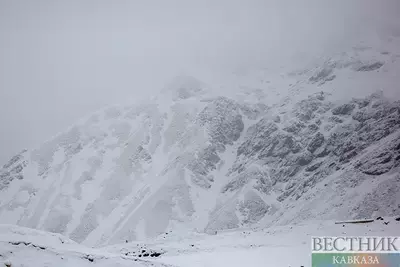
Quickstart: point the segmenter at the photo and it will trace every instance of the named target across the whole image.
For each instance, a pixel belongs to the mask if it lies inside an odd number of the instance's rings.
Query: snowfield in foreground
[[[82,246],[61,235],[44,232],[16,226],[6,225],[0,226],[0,260],[6,264],[13,266],[41,266],[169,266],[196,267],[205,266],[209,267],[220,266],[246,266],[251,267],[266,266],[283,267],[294,266],[311,266],[311,236],[394,236],[398,234],[400,223],[393,218],[385,218],[371,223],[361,224],[337,224],[333,221],[315,221],[310,223],[277,227],[262,230],[242,229],[221,232],[216,235],[196,234],[192,233],[188,236],[170,233],[169,235],[161,236],[143,243],[134,242],[95,249]]]
[[[10,225],[0,225],[0,266],[24,267],[67,266],[128,266],[132,267],[141,266],[155,266],[153,267],[170,266],[159,263],[155,263],[144,260],[125,257],[114,253],[109,253],[103,250],[99,250],[90,248],[80,245],[73,241],[61,235],[52,233],[35,230],[27,228]]]

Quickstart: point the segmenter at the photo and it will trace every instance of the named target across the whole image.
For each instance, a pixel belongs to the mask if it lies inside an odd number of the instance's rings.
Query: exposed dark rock
[[[321,158],[326,156],[330,154],[330,151],[328,150],[326,145],[324,145],[320,147],[313,152],[313,154],[317,157]]]
[[[9,168],[11,166],[22,158],[23,157],[19,154],[20,155],[16,155],[11,158],[3,167],[5,169]]]
[[[280,116],[275,116],[273,120],[275,123],[280,123],[281,121]]]
[[[199,151],[195,158],[189,162],[188,167],[193,173],[192,177],[192,181],[197,185],[204,188],[210,188],[213,180],[209,173],[217,168],[217,166],[221,160],[218,153],[225,151],[225,146],[230,145],[239,138],[244,128],[242,117],[240,113],[241,107],[234,101],[224,97],[219,97],[208,104],[198,116],[197,123],[206,127],[211,138],[211,144],[201,151]]]
[[[291,133],[295,134],[299,133],[302,129],[306,127],[304,123],[297,121],[292,121],[289,125],[283,128],[283,130],[288,132]]]
[[[313,155],[310,153],[305,152],[301,154],[300,154],[297,159],[296,163],[300,165],[300,166],[304,166],[310,163],[313,159]]]
[[[228,191],[235,191],[241,188],[245,185],[251,180],[260,181],[263,186],[268,187],[271,185],[268,181],[265,181],[265,178],[268,177],[268,173],[266,171],[262,171],[258,169],[247,169],[246,171],[239,174],[235,177],[228,183],[222,188],[221,192],[224,193]]]
[[[272,156],[279,157],[283,157],[292,152],[297,150],[296,146],[296,142],[292,136],[288,135],[281,135],[283,136],[278,136],[276,144],[271,152]]]
[[[17,165],[10,170],[10,172],[15,174],[20,173],[23,169],[23,168],[22,164],[18,164],[20,165]]]
[[[191,162],[188,166],[193,172],[202,175],[207,175],[209,171],[215,170],[217,165],[220,160],[220,158],[217,153],[216,148],[213,146],[208,146],[208,147],[203,150],[203,151],[199,152],[197,156],[197,160]]]
[[[327,148],[329,151],[333,151],[335,155],[340,156],[343,151],[340,150],[342,150],[345,143],[351,135],[352,133],[351,129],[346,129],[344,128],[339,131],[331,133],[327,140],[326,141]]]
[[[0,173],[0,179],[2,179],[6,178],[11,174],[8,172],[2,172],[4,173]]]
[[[244,126],[240,112],[240,105],[234,101],[225,97],[218,97],[217,99],[207,105],[207,107],[199,114],[198,119],[200,125],[205,125],[209,129],[209,133],[212,139],[211,142],[214,143],[219,143],[223,145],[233,144],[239,137],[244,128]]]
[[[321,92],[314,94],[315,98],[321,101],[325,100],[325,94],[322,90]]]
[[[328,118],[328,121],[335,123],[342,123],[343,121],[342,119],[336,116],[332,116]]]
[[[136,150],[132,155],[130,158],[130,159],[133,164],[144,161],[149,162],[152,160],[151,156],[149,153],[143,146],[139,145]]]
[[[313,83],[325,83],[326,81],[330,81],[334,79],[335,77],[335,75],[333,73],[333,68],[329,66],[324,66],[323,68],[317,69],[315,73],[309,78],[309,81]]]
[[[378,154],[379,153],[372,153],[367,156],[361,160],[361,162],[357,164],[358,169],[362,172],[369,175],[380,175],[390,171],[394,164],[393,165],[392,159],[392,155],[389,151],[385,151]]]
[[[290,166],[286,167],[280,167],[279,169],[273,170],[272,170],[270,174],[273,184],[275,184],[278,182],[286,182],[290,180],[291,178],[292,177],[296,175],[300,169],[300,166]]]
[[[307,126],[310,131],[310,132],[314,132],[318,131],[319,128],[317,124],[310,124]]]
[[[320,114],[326,112],[330,108],[320,100],[322,95],[318,94],[317,95],[313,95],[308,97],[308,98],[297,103],[294,108],[293,113],[299,120],[303,122],[307,122],[314,118],[317,114]]]
[[[339,157],[339,162],[343,163],[347,163],[353,158],[359,154],[355,151],[353,150],[348,152],[347,152],[343,154]]]
[[[344,104],[332,109],[332,114],[335,115],[350,115],[354,109],[355,107],[355,105],[351,103],[347,104]]]
[[[268,211],[268,207],[261,197],[256,194],[255,193],[251,191],[244,195],[244,201],[239,203],[239,212],[242,214],[243,218],[244,216],[243,223],[247,224],[251,223],[255,223],[261,220],[265,215]]]
[[[368,115],[366,114],[364,113],[366,112],[359,110],[361,111],[358,111],[352,115],[352,118],[357,121],[362,122],[363,122],[369,119]]]
[[[86,255],[82,258],[86,259],[91,262],[94,262],[94,260],[93,256],[89,255]]]
[[[382,67],[385,64],[382,62],[376,62],[368,64],[367,64],[360,66],[356,68],[356,71],[373,71],[378,69]]]
[[[275,139],[270,135],[278,130],[278,128],[275,123],[269,121],[264,118],[257,123],[249,128],[247,132],[247,140],[243,144],[239,146],[237,153],[238,157],[243,154],[246,156],[253,155],[261,150],[264,150],[267,146],[271,145],[271,142]]]
[[[149,255],[152,257],[157,257],[161,256],[161,253],[157,252],[154,252]]]
[[[332,125],[326,138],[321,132],[315,133],[310,139],[311,129],[318,130],[318,126],[321,122],[319,110],[323,113],[330,108],[330,104],[322,103],[320,99],[314,96],[303,101],[295,106],[293,114],[297,117],[282,129],[290,134],[284,133],[276,127],[274,123],[265,119],[260,121],[251,129],[247,133],[246,141],[238,148],[238,155],[249,157],[256,156],[255,159],[260,159],[271,168],[270,175],[272,184],[289,182],[282,194],[278,197],[278,201],[282,201],[291,195],[295,199],[300,197],[319,181],[325,178],[333,171],[343,169],[343,164],[350,162],[366,148],[373,143],[385,137],[400,127],[398,104],[392,104],[384,102],[374,108],[370,105],[371,99],[379,103],[380,96],[372,96],[365,99],[355,100],[347,104],[342,105],[332,110],[333,116],[328,117]],[[396,153],[389,159],[382,156],[375,160],[376,166],[388,163],[392,164],[400,159],[400,153]],[[357,123],[353,121],[345,122],[339,116],[352,114],[357,105],[361,109],[352,116],[362,122]],[[320,168],[325,161],[320,161],[309,166],[315,157],[328,157],[326,160],[335,160],[327,168]],[[246,173],[245,161],[240,161],[235,164],[230,173],[237,171],[237,173]],[[247,178],[236,185],[236,181],[225,188],[233,191],[247,183],[251,179]],[[380,167],[370,173],[378,173],[386,170]],[[359,164],[358,169],[369,172],[372,170],[363,169],[364,165]],[[305,166],[304,178],[298,175],[303,168]],[[268,193],[272,185],[269,182],[265,189]]]
[[[215,170],[217,165],[220,161],[220,157],[219,157],[215,146],[208,146],[203,150],[199,152],[195,160],[189,161],[188,167],[193,173],[192,177],[192,181],[199,186],[206,188],[210,188],[211,186],[210,182],[214,179],[209,175],[209,172]]]
[[[26,246],[30,246],[41,249],[41,250],[45,250],[47,248],[45,247],[34,244],[30,242],[27,242],[22,241],[18,242],[10,242],[8,243],[16,246],[21,245],[21,244]]]
[[[322,133],[318,132],[318,133],[314,135],[307,147],[307,150],[311,152],[312,153],[316,151],[319,147],[321,147],[325,140],[324,135]]]
[[[319,168],[323,163],[322,161],[320,162],[318,162],[312,165],[308,166],[305,170],[308,172],[312,172]]]

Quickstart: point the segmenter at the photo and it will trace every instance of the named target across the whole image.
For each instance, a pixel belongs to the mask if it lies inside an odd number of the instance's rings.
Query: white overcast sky
[[[174,0],[47,0],[0,0],[0,123],[1,127],[0,152],[0,164],[24,148],[35,146],[68,127],[81,117],[106,105],[123,102],[158,91],[164,83],[175,75],[183,72],[200,76],[228,72],[238,67],[268,64],[282,60],[292,53],[300,52],[311,55],[324,53],[334,48],[338,49],[349,40],[368,30],[374,25],[400,17],[399,1],[393,0],[263,0],[216,0],[212,1]]]

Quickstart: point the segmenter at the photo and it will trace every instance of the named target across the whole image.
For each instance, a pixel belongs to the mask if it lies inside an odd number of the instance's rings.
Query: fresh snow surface
[[[189,233],[185,235],[172,233],[143,243],[133,242],[94,249],[80,245],[58,234],[53,234],[21,227],[8,225],[0,225],[0,262],[10,263],[14,266],[36,267],[51,266],[63,267],[70,266],[163,266],[198,267],[216,267],[227,266],[231,267],[242,266],[254,267],[269,266],[279,267],[298,266],[311,266],[311,236],[397,236],[400,222],[391,217],[365,224],[335,224],[335,221],[313,221],[305,224],[289,225],[260,230],[252,229],[237,229],[229,231],[222,231],[214,235]],[[143,256],[147,253],[151,255],[155,252],[161,253],[159,257]]]
[[[12,267],[51,267],[55,266],[59,267],[74,266],[99,266],[103,267],[110,266],[128,266],[132,267],[149,266],[160,267],[169,265],[138,259],[129,258],[122,255],[107,252],[107,251],[94,249],[80,245],[62,235],[51,233],[10,225],[0,225],[0,266],[6,266],[10,263]]]

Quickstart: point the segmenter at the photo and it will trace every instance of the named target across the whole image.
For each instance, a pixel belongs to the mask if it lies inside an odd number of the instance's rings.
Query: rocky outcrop
[[[355,108],[355,104],[351,103],[347,103],[349,104],[344,104],[339,106],[332,109],[332,114],[335,115],[350,115],[354,109]]]
[[[360,64],[360,65],[355,67],[355,70],[360,72],[373,71],[380,69],[384,64],[383,62],[379,62],[380,61],[376,62],[368,63]]]
[[[0,171],[0,191],[3,189],[7,188],[14,179],[20,180],[24,179],[23,169],[28,165],[28,161],[24,159],[26,154],[27,150],[23,150],[17,155],[11,158],[7,163],[3,165],[3,167]]]
[[[326,65],[326,66],[316,69],[314,74],[309,78],[309,81],[312,83],[318,83],[321,85],[329,81],[331,81],[335,79],[336,77],[337,76],[332,73],[334,73],[334,69],[330,66]]]
[[[354,166],[363,173],[370,175],[381,175],[388,172],[394,168],[400,165],[400,134],[394,134],[390,139],[385,142],[381,144],[358,160]]]
[[[283,201],[290,197],[298,199],[317,183],[357,157],[367,148],[400,129],[400,115],[398,102],[385,101],[382,95],[374,94],[364,99],[355,99],[343,104],[336,106],[326,101],[322,94],[320,93],[300,102],[292,109],[293,116],[299,120],[288,120],[287,126],[277,127],[275,120],[262,119],[251,129],[246,133],[246,141],[241,144],[238,149],[238,156],[246,156],[237,160],[236,166],[243,166],[243,162],[255,159],[261,160],[270,167],[269,178],[273,186],[282,183],[289,183],[284,191],[276,200]],[[391,151],[396,151],[396,144],[389,148],[381,149],[363,159],[356,165],[358,170],[369,175],[379,175],[390,171],[397,163],[399,156]],[[332,115],[339,116],[329,120],[332,125],[327,133],[323,134],[319,131],[310,136],[309,131],[309,125],[318,130],[319,126],[312,121],[324,121],[325,114],[332,106]],[[345,120],[339,119],[344,116]],[[284,126],[286,122],[281,122]]]
[[[309,152],[314,153],[316,150],[322,146],[325,140],[324,135],[322,133],[318,132],[318,133],[314,135],[307,147],[308,151],[311,151]]]
[[[392,176],[400,169],[400,102],[394,102],[377,93],[370,96],[338,104],[326,93],[319,92],[297,102],[288,102],[270,107],[261,101],[253,103],[226,97],[205,97],[205,90],[195,81],[188,79],[188,84],[166,92],[172,99],[170,104],[164,99],[128,108],[111,108],[93,115],[86,121],[73,127],[33,151],[26,151],[12,158],[0,171],[0,189],[5,197],[0,199],[0,218],[11,218],[16,223],[62,233],[77,241],[93,245],[101,245],[134,240],[140,236],[153,237],[166,232],[169,227],[193,227],[211,233],[224,229],[252,226],[263,222],[287,222],[294,218],[307,219],[322,215],[331,216],[338,211],[345,198],[355,199],[344,212],[352,211],[358,216],[368,214],[367,206],[383,209],[379,199],[379,193],[385,193],[394,211],[396,193],[391,191],[387,183],[398,183]],[[328,81],[336,68],[349,66],[332,64],[327,69],[317,72],[310,81],[319,83]],[[368,196],[350,192],[369,180],[380,178]]]

